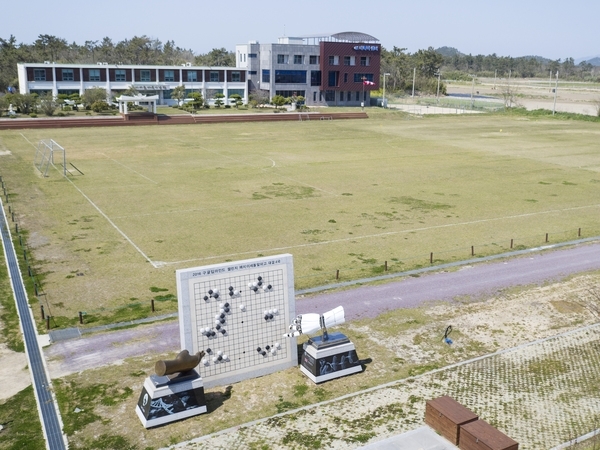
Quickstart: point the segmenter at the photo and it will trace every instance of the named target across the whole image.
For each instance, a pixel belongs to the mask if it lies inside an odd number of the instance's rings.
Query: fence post
[[[46,326],[47,330],[50,330],[50,316],[46,316]]]
[[[547,244],[549,241],[549,237],[547,236],[549,236],[547,232],[546,234],[545,241]]]
[[[44,306],[42,305],[40,305],[41,313],[42,320],[46,319],[45,318]]]
[[[155,306],[154,299],[151,299],[151,311],[154,312],[155,312]]]
[[[337,269],[336,272],[336,280],[340,279],[339,278],[339,269]]]
[[[80,310],[78,314],[79,318],[79,323],[82,324],[83,324],[83,315],[81,311]]]
[[[513,240],[511,237],[510,246],[511,250],[513,247]]]
[[[471,246],[471,256],[474,256],[474,246]]]
[[[36,298],[38,295],[38,288],[37,283],[34,283],[34,291]]]
[[[19,232],[18,231],[18,224],[15,224],[15,231],[18,235]]]
[[[581,237],[581,228],[579,228],[578,231],[578,237]]]
[[[388,263],[386,259],[384,266],[384,269],[387,273],[388,269]]]
[[[433,262],[433,252],[431,252],[430,255],[430,264],[434,263]]]

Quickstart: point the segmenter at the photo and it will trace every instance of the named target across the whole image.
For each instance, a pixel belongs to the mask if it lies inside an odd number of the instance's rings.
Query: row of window
[[[62,81],[75,81],[74,69],[62,69]],[[88,69],[88,81],[101,81],[100,69]],[[139,82],[152,82],[151,70],[143,69],[140,72]],[[46,81],[46,69],[34,69],[34,81]],[[126,69],[115,69],[115,81],[119,82],[127,81]],[[163,81],[168,82],[175,82],[175,70],[164,70]],[[198,82],[198,71],[192,70],[187,70],[187,82]],[[241,73],[238,71],[231,71],[231,82],[241,82]],[[209,77],[209,81],[214,82],[219,82],[219,71],[210,71]]]
[[[277,64],[290,64],[290,55],[284,54],[277,54]],[[305,55],[293,55],[293,64],[301,65],[304,64],[305,59]],[[320,63],[320,55],[309,55],[309,64],[316,65]],[[252,54],[248,55],[251,56]]]
[[[274,82],[277,84],[306,84],[307,80],[307,71],[279,70],[275,70],[275,78]],[[374,82],[374,74],[370,73],[353,73],[353,83],[361,83],[365,81]],[[340,85],[340,71],[328,71],[328,86],[332,87],[336,87]],[[322,79],[321,71],[310,71],[310,86],[320,86]],[[265,83],[271,83],[271,74],[269,69],[263,69],[261,81]],[[348,84],[348,73],[343,73],[343,82]]]
[[[356,66],[357,61],[355,56],[343,56],[343,65],[348,66]],[[370,56],[361,56],[358,61],[360,66],[370,66],[371,60]],[[329,65],[340,65],[340,56],[334,55],[330,55],[328,59]]]

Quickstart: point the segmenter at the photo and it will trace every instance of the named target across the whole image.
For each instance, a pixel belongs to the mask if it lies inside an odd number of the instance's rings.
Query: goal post
[[[44,177],[48,177],[48,170],[50,165],[56,167],[54,153],[57,152],[62,154],[62,161],[57,164],[62,164],[63,170],[63,176],[67,177],[66,156],[66,150],[52,139],[45,139],[38,142],[36,153],[34,157],[34,165]]]

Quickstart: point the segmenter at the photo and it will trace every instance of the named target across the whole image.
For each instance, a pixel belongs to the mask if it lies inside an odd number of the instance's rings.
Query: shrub
[[[37,118],[37,114],[35,113],[30,113],[30,117],[33,118]]]

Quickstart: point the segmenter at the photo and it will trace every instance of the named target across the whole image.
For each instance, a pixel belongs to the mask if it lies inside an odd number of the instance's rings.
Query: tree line
[[[471,76],[504,78],[509,76],[522,78],[537,77],[546,77],[558,71],[562,79],[600,82],[600,70],[585,61],[575,66],[573,58],[551,60],[536,56],[516,57],[492,55],[466,55],[451,47],[429,48],[410,53],[406,49],[394,46],[390,49],[381,48],[381,76],[385,78],[386,88],[391,92],[410,92],[414,87],[417,92],[436,93],[438,88],[438,78],[457,80],[470,80]],[[18,89],[17,64],[49,61],[59,63],[96,63],[148,65],[179,65],[189,62],[201,66],[235,66],[235,53],[222,48],[215,48],[205,54],[195,54],[192,50],[179,47],[172,41],[164,42],[144,36],[137,36],[114,43],[109,37],[94,41],[85,41],[82,45],[74,42],[69,44],[65,39],[41,33],[33,44],[18,43],[13,34],[7,39],[0,38],[0,92],[6,92],[10,87]],[[445,86],[442,81],[439,85],[440,94],[445,93]]]

